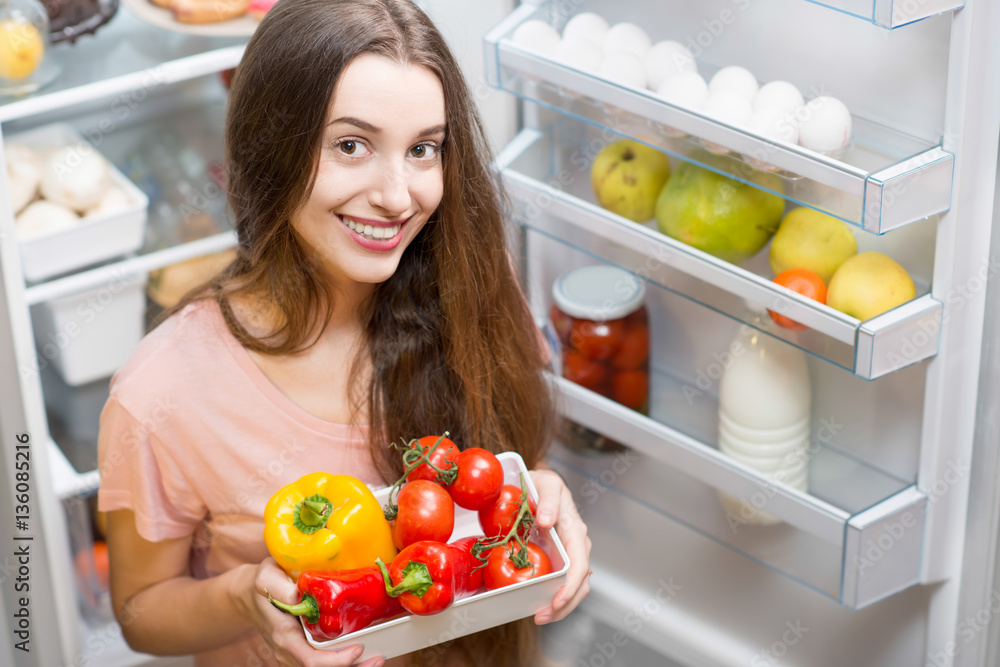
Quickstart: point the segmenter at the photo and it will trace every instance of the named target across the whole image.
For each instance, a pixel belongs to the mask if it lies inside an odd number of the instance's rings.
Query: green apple
[[[683,163],[676,171],[663,189],[657,201],[656,218],[660,232],[728,262],[741,263],[759,252],[773,236],[779,225],[786,202],[780,197],[753,186],[690,163]],[[753,170],[743,173],[748,181],[775,192],[783,192],[780,180],[771,175]],[[711,166],[722,160],[710,155],[695,154],[696,159]]]
[[[591,181],[599,206],[634,221],[643,222],[653,218],[657,197],[670,175],[669,160],[664,153],[632,140],[620,140],[608,145],[596,156],[591,169]]]
[[[829,283],[837,268],[850,257],[858,253],[857,241],[847,225],[838,219],[810,208],[802,207],[793,210],[785,216],[771,243],[769,258],[771,269],[777,275],[789,269],[796,268],[808,269],[818,274],[825,283]]]
[[[828,286],[827,305],[863,321],[867,320],[909,301],[916,297],[916,290],[913,282],[906,270],[891,258],[879,252],[865,252],[855,255],[844,261],[834,274]]]

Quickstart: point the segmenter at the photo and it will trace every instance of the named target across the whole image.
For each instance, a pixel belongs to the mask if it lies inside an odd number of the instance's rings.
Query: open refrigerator
[[[456,48],[498,149],[495,163],[509,197],[511,226],[533,312],[544,326],[554,279],[570,268],[599,262],[619,266],[644,280],[652,339],[651,405],[647,417],[554,375],[560,411],[569,419],[628,447],[612,455],[586,456],[556,444],[548,462],[566,477],[594,541],[592,594],[568,620],[545,629],[546,665],[803,665],[997,665],[995,581],[1000,427],[996,415],[1000,325],[992,241],[1000,116],[998,2],[936,0],[715,0],[657,3],[566,0],[522,4],[442,0],[423,3]],[[31,653],[16,650],[13,632],[0,633],[0,665],[170,664],[128,651],[88,556],[98,530],[92,518],[92,496],[99,482],[93,439],[107,378],[64,383],[55,359],[84,349],[85,336],[42,308],[66,302],[71,316],[144,294],[149,273],[233,247],[218,180],[225,87],[219,73],[237,65],[246,37],[192,35],[150,26],[123,9],[102,32],[63,52],[63,73],[53,86],[0,106],[3,147],[21,134],[55,122],[69,124],[149,196],[144,239],[140,248],[37,280],[26,280],[9,206],[0,209],[0,470],[0,534],[11,537],[0,575],[4,618],[20,610],[13,537],[31,536]],[[727,264],[596,206],[588,170],[599,148],[624,135],[667,151],[675,168],[711,142],[730,150],[728,174],[739,177],[746,155],[778,167],[784,199],[829,212],[853,226],[861,249],[881,250],[903,264],[918,286],[916,299],[866,322],[777,290],[760,256],[741,266]],[[558,29],[583,10],[643,26],[653,39],[687,43],[706,78],[719,67],[741,64],[763,81],[790,80],[808,95],[837,95],[854,115],[854,146],[837,159],[778,144],[526,49],[509,39],[519,24],[538,18]],[[747,322],[766,335],[809,352],[814,434],[807,492],[772,483],[717,450],[718,373],[734,331]],[[732,525],[718,501],[718,491],[759,503],[782,522],[768,527]],[[21,433],[30,436],[30,517],[26,531],[16,524],[17,462]],[[747,315],[746,302],[775,307],[810,329],[793,333]],[[98,345],[127,353],[130,345],[99,335]]]

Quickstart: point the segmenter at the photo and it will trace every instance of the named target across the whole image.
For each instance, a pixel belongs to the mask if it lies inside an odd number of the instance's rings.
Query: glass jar
[[[50,82],[58,75],[59,68],[49,55],[50,38],[48,13],[42,4],[36,0],[0,0],[0,95],[19,96],[33,92]]]
[[[649,339],[648,316],[644,303],[645,287],[642,281],[620,268],[604,265],[593,265],[572,270],[557,278],[552,289],[553,305],[550,312],[551,324],[560,342],[562,375],[571,381],[641,413],[648,415],[649,376]],[[565,444],[578,451],[601,452],[620,450],[621,446],[578,425],[573,425],[563,433]]]

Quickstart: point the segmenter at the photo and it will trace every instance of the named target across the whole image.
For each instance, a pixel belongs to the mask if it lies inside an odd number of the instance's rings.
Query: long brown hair
[[[225,138],[228,192],[238,238],[237,259],[217,278],[186,296],[168,315],[197,299],[216,299],[234,336],[248,349],[277,356],[307,349],[316,342],[329,318],[333,296],[299,242],[290,220],[312,190],[326,116],[335,87],[345,68],[360,54],[376,54],[433,71],[443,84],[447,128],[443,154],[444,195],[437,210],[403,256],[395,273],[373,291],[365,329],[365,346],[351,369],[354,377],[367,377],[359,371],[371,365],[370,383],[351,398],[368,407],[371,455],[384,481],[391,482],[402,472],[399,456],[387,447],[386,436],[405,439],[449,431],[458,446],[520,452],[530,468],[538,464],[551,437],[554,421],[553,403],[543,372],[539,342],[509,257],[499,184],[488,168],[488,145],[472,99],[458,65],[439,32],[424,13],[408,0],[282,0],[265,16],[248,45],[230,91]],[[479,635],[460,647],[476,665],[527,665],[533,641],[526,623]],[[277,329],[255,337],[236,319],[229,300],[237,295],[261,299],[280,313]],[[424,652],[421,664],[439,662],[439,653]]]

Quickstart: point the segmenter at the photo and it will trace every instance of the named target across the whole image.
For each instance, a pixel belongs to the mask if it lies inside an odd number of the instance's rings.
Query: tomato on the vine
[[[826,304],[827,287],[822,278],[816,273],[807,269],[793,268],[780,273],[774,278],[774,282],[819,302]],[[793,330],[805,330],[806,326],[768,309],[769,316],[780,326]]]
[[[427,480],[417,480],[404,484],[397,497],[398,513],[392,525],[392,535],[395,546],[401,550],[414,543],[425,540],[447,542],[450,538],[454,528],[454,503],[449,493],[442,486]]]
[[[511,542],[505,545],[498,546],[491,549],[487,557],[487,564],[484,570],[484,582],[488,590],[492,590],[549,574],[553,571],[551,561],[549,557],[540,546],[533,542],[527,542],[527,546],[529,566],[522,568],[517,568],[510,556],[520,554],[521,548],[517,542]]]
[[[586,320],[574,320],[570,333],[570,347],[585,357],[592,360],[604,360],[613,356],[619,349],[625,336],[625,324],[622,319],[601,322]]]
[[[459,449],[450,439],[439,436],[426,436],[413,443],[414,448],[420,447],[429,448],[441,440],[437,447],[431,454],[429,458],[430,463],[444,471],[457,464]],[[438,472],[425,463],[419,466],[407,475],[407,482],[419,480],[437,481]]]
[[[455,503],[463,508],[477,511],[496,502],[500,495],[504,480],[504,472],[501,464],[494,454],[482,448],[469,448],[458,454],[458,474],[454,482],[446,487]]]
[[[521,507],[521,489],[513,485],[504,485],[497,501],[491,505],[480,509],[478,513],[479,523],[487,538],[492,538],[506,536],[513,528]],[[533,517],[537,508],[536,503],[529,498],[528,502],[530,511]],[[527,537],[528,530],[518,530],[522,539]]]

